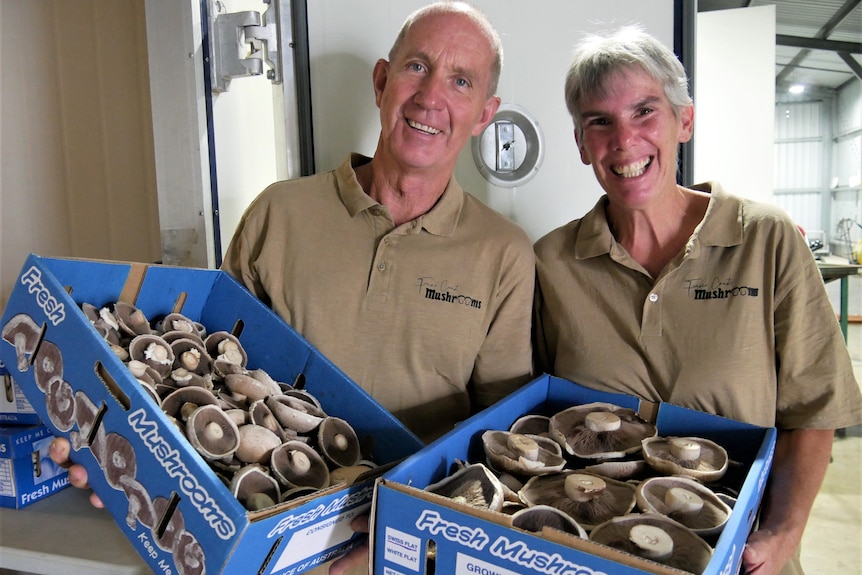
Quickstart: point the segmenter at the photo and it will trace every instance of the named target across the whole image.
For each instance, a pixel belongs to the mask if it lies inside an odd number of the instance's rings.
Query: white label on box
[[[15,497],[16,494],[14,477],[13,472],[12,459],[0,459],[0,496],[4,496]]]
[[[276,572],[302,560],[319,554],[328,549],[348,541],[355,533],[350,526],[351,520],[365,512],[370,508],[370,503],[344,512],[338,515],[313,524],[306,525],[304,528],[296,530],[292,535],[271,572]]]
[[[506,569],[501,568],[488,562],[477,559],[459,552],[457,554],[455,575],[520,575],[519,573]]]
[[[386,526],[385,535],[385,559],[402,566],[418,572],[420,567],[420,539],[414,536]]]
[[[384,566],[383,573],[383,575],[405,575],[399,571],[393,569],[388,567]]]

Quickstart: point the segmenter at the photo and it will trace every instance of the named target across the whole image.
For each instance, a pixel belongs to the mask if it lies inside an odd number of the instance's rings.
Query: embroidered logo
[[[432,277],[421,277],[417,279],[420,295],[426,299],[473,308],[478,310],[482,308],[482,300],[463,294],[459,293],[459,286],[451,284],[446,280],[439,282],[435,281]]]
[[[741,285],[733,285],[734,281],[730,278],[725,279],[715,278],[711,282],[706,282],[700,279],[687,280],[685,289],[694,300],[702,300],[725,299],[740,296],[759,297],[759,288],[755,287]]]

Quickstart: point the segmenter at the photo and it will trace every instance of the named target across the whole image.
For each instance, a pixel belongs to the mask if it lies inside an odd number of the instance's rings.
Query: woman
[[[589,213],[537,241],[536,343],[540,369],[593,388],[632,394],[651,401],[664,401],[758,425],[779,427],[775,457],[758,531],[751,535],[742,558],[746,574],[801,573],[797,550],[813,501],[829,463],[833,429],[862,423],[862,403],[847,351],[813,256],[792,221],[776,208],[731,196],[714,182],[688,188],[676,184],[678,146],[692,137],[693,109],[683,68],[672,52],[636,27],[626,27],[607,37],[589,37],[579,45],[566,79],[565,93],[582,161],[591,167],[606,193]]]

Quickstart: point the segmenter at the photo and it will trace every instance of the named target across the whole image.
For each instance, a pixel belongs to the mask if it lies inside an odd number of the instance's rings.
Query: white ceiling
[[[854,78],[862,79],[862,0],[698,0],[698,11],[775,5],[776,9],[776,89],[782,91],[791,84],[800,83],[828,90],[838,90]]]

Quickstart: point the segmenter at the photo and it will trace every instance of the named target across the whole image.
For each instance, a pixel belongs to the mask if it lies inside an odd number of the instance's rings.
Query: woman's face
[[[580,102],[583,130],[580,136],[576,135],[582,161],[592,167],[599,182],[614,204],[635,209],[646,205],[664,190],[676,189],[677,153],[679,144],[692,138],[693,108],[689,106],[681,109],[677,117],[659,82],[637,66],[614,73],[605,80],[605,97],[583,97]]]

